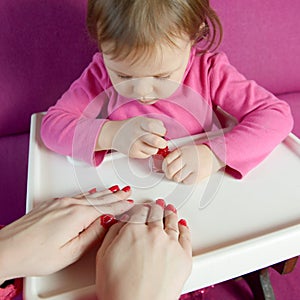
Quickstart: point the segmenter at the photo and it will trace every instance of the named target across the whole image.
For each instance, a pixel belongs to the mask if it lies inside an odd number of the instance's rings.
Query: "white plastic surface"
[[[99,189],[117,184],[121,186],[130,185],[134,188],[132,197],[135,201],[162,198],[176,206],[180,217],[187,219],[192,232],[194,264],[192,273],[184,288],[186,292],[224,281],[267,266],[300,254],[300,140],[291,135],[281,144],[256,168],[242,180],[237,180],[220,172],[196,186],[179,185],[166,179],[160,174],[151,173],[147,160],[131,160],[118,153],[108,154],[100,167],[94,168],[82,163],[78,163],[47,150],[41,140],[39,134],[42,114],[37,114],[32,117],[30,148],[27,205],[27,212],[39,202],[52,197],[77,194],[95,187]],[[94,300],[94,253],[90,253],[79,262],[50,276],[25,278],[25,299],[70,300]]]

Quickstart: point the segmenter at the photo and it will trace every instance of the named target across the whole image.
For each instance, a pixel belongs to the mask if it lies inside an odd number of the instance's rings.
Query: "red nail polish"
[[[120,190],[119,186],[117,185],[115,185],[109,188],[109,190],[113,193],[114,193]]]
[[[168,204],[165,209],[168,210],[173,211],[171,212],[177,213],[177,211],[175,207],[171,204]]]
[[[122,190],[122,191],[127,192],[128,192],[132,189],[131,188],[130,186],[125,186]]]
[[[127,202],[132,203],[134,203],[134,200],[130,199],[128,199]]]
[[[180,219],[178,223],[178,224],[182,225],[186,227],[188,227],[187,224],[186,220],[182,219]]]
[[[162,199],[157,199],[156,202],[156,204],[160,206],[164,209],[165,207],[165,201]]]
[[[97,189],[95,188],[92,189],[88,191],[89,194],[93,194],[97,192]]]
[[[157,154],[162,156],[165,157],[170,153],[168,146],[166,146],[166,147],[162,149],[158,149]]]
[[[108,229],[113,225],[116,223],[117,223],[117,221],[114,217],[113,215],[105,214],[100,216],[100,222],[102,226],[106,229]]]

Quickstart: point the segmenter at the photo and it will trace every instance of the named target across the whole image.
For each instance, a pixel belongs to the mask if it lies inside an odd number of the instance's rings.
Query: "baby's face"
[[[104,62],[112,83],[119,94],[128,98],[133,98],[144,104],[153,104],[159,99],[167,98],[177,89],[183,78],[189,59],[192,44],[190,40],[182,38],[182,39],[177,38],[174,42],[179,46],[162,45],[152,54],[145,58],[137,59],[133,64],[133,58],[130,56],[122,60],[113,60],[110,55],[103,54],[104,58]],[[102,47],[105,53],[105,44]]]

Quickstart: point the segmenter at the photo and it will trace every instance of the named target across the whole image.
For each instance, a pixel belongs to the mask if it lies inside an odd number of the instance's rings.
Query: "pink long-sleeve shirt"
[[[258,85],[253,80],[248,80],[231,65],[224,53],[211,53],[199,54],[196,48],[192,48],[190,58],[181,85],[173,95],[166,99],[162,99],[151,105],[144,105],[133,99],[127,99],[117,94],[114,90],[103,61],[102,53],[96,53],[92,61],[78,80],[73,83],[69,89],[54,106],[50,108],[43,119],[41,131],[42,138],[47,147],[58,153],[71,156],[94,165],[99,165],[104,157],[106,151],[95,151],[98,136],[104,123],[108,120],[122,120],[142,115],[162,120],[167,130],[167,139],[172,139],[188,135],[192,135],[212,130],[218,126],[212,125],[215,121],[213,110],[218,107],[235,118],[238,123],[234,128],[220,137],[215,138],[207,143],[219,158],[225,161],[229,171],[237,178],[241,178],[262,161],[288,134],[292,130],[293,122],[289,105]]]

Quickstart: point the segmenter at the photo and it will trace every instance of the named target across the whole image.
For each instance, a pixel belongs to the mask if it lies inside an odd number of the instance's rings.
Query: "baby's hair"
[[[221,42],[222,36],[222,26],[219,19],[214,10],[210,7],[209,0],[88,0],[87,25],[90,35],[97,40],[100,51],[102,50],[101,44],[107,43],[108,47],[105,51],[106,54],[112,55],[113,59],[123,59],[129,56],[134,57],[139,53],[148,54],[156,47],[163,43],[176,46],[174,43],[174,38],[179,38],[186,34],[195,43],[204,42],[203,47],[203,52],[217,48]]]

